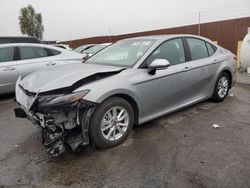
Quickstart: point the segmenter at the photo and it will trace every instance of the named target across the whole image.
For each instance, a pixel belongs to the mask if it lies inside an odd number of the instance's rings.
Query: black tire
[[[222,102],[227,96],[229,91],[230,81],[228,73],[224,72],[223,71],[217,79],[214,89],[213,94],[211,100],[214,102],[219,103],[217,102]],[[226,94],[222,97],[219,95],[218,88],[219,82],[222,77],[225,77],[226,78],[228,82],[228,86]]]
[[[134,122],[134,112],[132,107],[125,99],[118,97],[112,97],[106,100],[98,106],[93,115],[90,122],[90,132],[89,130],[91,142],[95,145],[100,148],[108,148],[116,146],[120,144],[126,139],[130,132],[133,126]],[[127,130],[125,132],[119,139],[111,141],[106,139],[103,135],[101,129],[101,124],[103,117],[111,108],[115,107],[118,106],[124,108],[127,112],[129,118]]]

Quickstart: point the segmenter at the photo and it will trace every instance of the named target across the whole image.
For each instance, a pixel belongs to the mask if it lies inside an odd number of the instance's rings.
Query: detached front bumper
[[[57,111],[50,114],[44,114],[37,112],[28,112],[22,108],[18,108],[14,109],[15,115],[18,118],[26,118],[30,120],[33,124],[42,127],[42,133],[43,143],[47,150],[48,154],[54,156],[58,156],[62,154],[65,150],[65,144],[67,144],[73,151],[77,151],[81,146],[89,145],[89,132],[88,134],[90,120],[91,116],[95,109],[96,103],[90,103],[85,101],[81,101],[75,106],[74,110],[66,111]]]

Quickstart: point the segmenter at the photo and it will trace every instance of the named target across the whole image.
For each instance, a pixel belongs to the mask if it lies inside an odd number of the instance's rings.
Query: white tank
[[[240,54],[241,67],[245,70],[249,67],[250,67],[250,33],[248,33],[245,37],[242,44]]]

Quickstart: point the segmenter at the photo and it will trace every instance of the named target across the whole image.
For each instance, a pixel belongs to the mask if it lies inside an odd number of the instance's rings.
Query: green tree
[[[37,37],[38,39],[42,39],[43,37],[44,27],[42,24],[42,17],[41,13],[36,13],[34,9],[31,5],[26,6],[28,7],[23,7],[20,11],[19,21],[20,29],[22,33],[22,34],[26,34],[29,36]]]

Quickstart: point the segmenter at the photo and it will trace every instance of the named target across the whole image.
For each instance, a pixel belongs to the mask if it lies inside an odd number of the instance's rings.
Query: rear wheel
[[[213,94],[212,99],[214,102],[220,102],[224,100],[228,94],[230,81],[229,79],[229,75],[225,72],[224,72],[222,73],[221,73],[216,82]]]
[[[90,127],[90,137],[92,142],[97,146],[101,148],[105,148],[112,147],[116,146],[124,141],[130,132],[134,122],[134,114],[133,109],[127,101],[122,98],[118,97],[112,97],[103,102],[95,111],[91,120]]]

